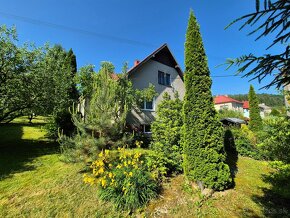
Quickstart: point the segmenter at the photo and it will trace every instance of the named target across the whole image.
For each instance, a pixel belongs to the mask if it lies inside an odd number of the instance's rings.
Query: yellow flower
[[[105,155],[108,155],[109,154],[109,150],[105,150]]]
[[[129,176],[132,177],[133,175],[133,173],[131,172],[129,172]]]
[[[104,173],[104,168],[102,166],[98,171],[99,175],[100,174]]]
[[[102,179],[101,182],[102,187],[105,187],[106,185],[106,180],[104,179]]]
[[[101,157],[103,157],[103,151],[101,151],[98,156]]]
[[[108,178],[113,178],[113,173],[111,172],[109,172],[108,176],[110,177]]]
[[[93,175],[97,176],[98,174],[98,172],[94,167],[93,171]]]
[[[122,167],[119,163],[116,168],[118,169],[122,168]]]

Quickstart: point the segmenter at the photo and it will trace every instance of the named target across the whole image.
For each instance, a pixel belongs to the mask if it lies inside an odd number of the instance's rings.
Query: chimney
[[[135,60],[134,63],[134,67],[138,65],[140,62],[139,60]]]

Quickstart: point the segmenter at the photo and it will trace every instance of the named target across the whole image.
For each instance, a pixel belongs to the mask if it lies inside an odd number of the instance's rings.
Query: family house
[[[133,67],[128,71],[128,77],[132,82],[134,89],[145,89],[151,84],[155,86],[155,91],[157,92],[157,96],[150,101],[144,102],[141,108],[134,108],[128,116],[127,122],[132,128],[140,130],[146,133],[151,133],[151,126],[150,126],[156,115],[156,111],[159,104],[163,99],[163,96],[166,91],[171,97],[174,97],[174,93],[178,92],[180,98],[183,99],[185,92],[185,88],[183,78],[183,73],[180,67],[172,53],[169,48],[167,44],[164,44],[141,61],[136,60]]]
[[[157,96],[150,101],[144,101],[141,108],[134,108],[128,115],[127,119],[127,123],[132,129],[144,132],[145,133],[151,133],[151,123],[153,122],[156,115],[156,111],[159,104],[163,99],[163,96],[166,91],[173,99],[175,92],[178,92],[179,98],[183,99],[185,92],[185,88],[183,78],[183,73],[180,67],[172,53],[166,43],[161,46],[141,61],[135,59],[134,65],[128,72],[128,77],[132,82],[133,88],[141,90],[149,87],[150,84],[154,85]],[[85,120],[85,108],[89,108],[89,99],[83,99],[78,106],[78,110],[82,115]],[[118,74],[111,74],[111,79],[118,80]]]
[[[229,97],[226,95],[219,95],[221,96],[216,96],[214,99],[215,108],[217,111],[225,109],[229,110],[240,111],[238,112],[243,112],[243,102],[239,101]]]

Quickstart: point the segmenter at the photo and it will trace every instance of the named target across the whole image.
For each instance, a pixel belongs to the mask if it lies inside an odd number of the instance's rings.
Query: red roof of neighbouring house
[[[214,103],[216,104],[229,103],[233,102],[240,103],[242,104],[243,103],[239,101],[229,97],[225,95],[219,95],[221,96],[216,96],[214,99]]]
[[[243,101],[243,109],[249,109],[249,101]]]

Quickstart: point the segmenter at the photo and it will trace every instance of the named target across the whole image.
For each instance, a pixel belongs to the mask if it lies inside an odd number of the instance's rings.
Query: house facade
[[[217,111],[222,110],[224,109],[237,111],[243,113],[243,102],[239,101],[229,97],[226,95],[218,95],[220,96],[216,96],[214,99],[215,108]]]
[[[150,84],[154,85],[157,96],[149,102],[144,101],[140,108],[134,108],[128,116],[127,121],[128,124],[135,129],[141,130],[145,133],[151,133],[151,123],[153,122],[156,115],[156,111],[158,106],[163,99],[163,96],[166,91],[171,97],[174,97],[174,93],[178,92],[180,99],[183,99],[185,92],[185,88],[183,78],[183,73],[181,69],[169,48],[166,43],[149,55],[142,61],[135,61],[134,65],[128,72],[129,79],[131,80],[134,88],[142,90],[143,89],[148,88]]]
[[[259,104],[260,114],[261,118],[263,118],[271,113],[272,110],[271,107],[268,106],[263,103],[261,104]],[[250,113],[249,105],[249,101],[244,101],[243,104],[243,111],[244,117],[249,118],[249,111]]]

